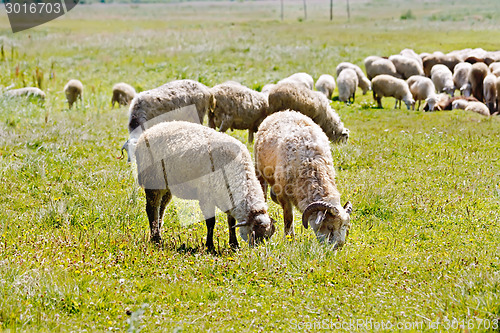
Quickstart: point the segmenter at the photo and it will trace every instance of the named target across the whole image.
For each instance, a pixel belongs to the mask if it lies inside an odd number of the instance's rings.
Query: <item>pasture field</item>
[[[385,109],[376,109],[371,93],[363,96],[359,89],[353,106],[331,102],[352,134],[348,144],[331,146],[337,170],[337,184],[343,200],[353,202],[352,228],[345,247],[336,253],[318,243],[311,230],[301,227],[299,212],[295,211],[295,239],[283,238],[282,208],[270,201],[270,215],[280,222],[271,241],[252,249],[240,239],[241,250],[230,251],[225,214],[218,212],[215,239],[218,255],[207,253],[202,246],[207,231],[198,214],[186,222],[187,214],[178,211],[189,204],[175,200],[166,210],[162,249],[150,245],[144,194],[135,181],[131,166],[116,158],[127,137],[127,108],[110,109],[111,86],[124,80],[141,92],[175,79],[190,78],[210,86],[233,79],[255,89],[295,72],[306,71],[316,78],[323,73],[333,74],[339,61],[350,61],[361,65],[366,55],[391,55],[407,47],[419,52],[481,47],[488,50],[500,50],[500,1],[351,0],[351,18],[348,22],[343,1],[335,1],[333,22],[328,21],[328,3],[308,1],[308,18],[304,21],[301,2],[286,2],[284,22],[279,19],[279,2],[187,2],[158,5],[79,5],[66,16],[32,30],[12,34],[3,8],[0,17],[0,87],[22,87],[39,83],[48,96],[44,104],[0,97],[0,331],[184,331],[188,332],[257,331],[320,331],[329,327],[349,331],[369,331],[373,329],[405,331],[497,331],[500,314],[500,118],[487,118],[461,111],[427,113],[393,109],[394,100],[384,99]],[[68,111],[62,89],[70,78],[79,78],[85,86],[83,105]],[[229,133],[246,143],[246,130]]]

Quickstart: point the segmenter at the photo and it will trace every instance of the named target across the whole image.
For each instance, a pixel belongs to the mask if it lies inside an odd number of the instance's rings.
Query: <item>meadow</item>
[[[396,330],[401,331],[498,331],[500,316],[500,117],[487,118],[460,110],[428,113],[395,108],[393,99],[384,99],[384,109],[377,109],[371,93],[363,96],[358,89],[356,102],[351,107],[334,100],[332,104],[352,133],[347,145],[331,145],[342,202],[353,202],[352,226],[346,245],[338,253],[318,243],[311,230],[302,228],[299,211],[295,211],[295,239],[283,237],[282,209],[269,201],[270,215],[279,222],[275,236],[268,242],[252,249],[239,238],[241,249],[230,251],[225,214],[219,211],[214,238],[218,254],[207,253],[203,246],[206,229],[195,204],[176,200],[167,207],[161,249],[150,243],[144,193],[134,179],[133,167],[117,157],[127,137],[127,107],[111,109],[111,86],[123,80],[142,92],[172,80],[190,78],[210,86],[232,79],[256,89],[296,72],[305,71],[317,78],[322,73],[334,74],[337,63],[348,61],[361,65],[366,55],[391,55],[409,47],[418,53],[480,47],[500,51],[500,3],[496,0],[447,2],[414,0],[351,0],[351,19],[347,19],[344,2],[335,1],[333,21],[329,21],[328,3],[308,1],[308,19],[304,20],[301,1],[286,2],[284,20],[280,20],[279,1],[195,2],[143,5],[132,4],[78,5],[68,15],[29,31],[12,34],[3,8],[0,17],[0,88],[40,85],[48,96],[45,102],[0,98],[0,331],[173,331],[200,332],[253,331],[318,331],[337,327],[344,331]],[[79,78],[85,87],[83,104],[69,111],[62,90],[70,78]],[[228,132],[246,144],[246,131]]]

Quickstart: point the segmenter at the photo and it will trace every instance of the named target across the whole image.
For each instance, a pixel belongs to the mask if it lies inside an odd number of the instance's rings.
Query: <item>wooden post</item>
[[[303,0],[304,16],[304,20],[307,20],[307,9],[306,0]]]
[[[284,19],[284,0],[281,0],[281,21],[285,20]]]
[[[333,0],[330,0],[330,21],[334,20],[333,19]]]
[[[348,21],[350,21],[350,11],[349,0],[346,0],[347,6],[347,11]]]

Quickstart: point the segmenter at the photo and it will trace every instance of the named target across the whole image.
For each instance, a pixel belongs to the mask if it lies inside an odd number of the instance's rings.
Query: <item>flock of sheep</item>
[[[115,84],[111,104],[129,105],[129,138],[123,146],[130,161],[136,161],[138,182],[145,189],[147,210],[152,242],[160,242],[164,210],[173,196],[185,199],[198,200],[207,225],[207,247],[212,251],[216,207],[227,213],[231,247],[238,247],[235,231],[237,227],[242,238],[252,244],[271,237],[275,230],[275,221],[268,215],[266,202],[268,186],[272,200],[282,206],[285,235],[293,235],[293,206],[302,212],[303,227],[312,227],[318,239],[339,248],[345,243],[350,227],[351,202],[341,206],[340,195],[335,184],[335,171],[329,143],[345,143],[349,138],[349,132],[330,103],[337,87],[339,101],[354,103],[356,91],[359,86],[365,95],[371,89],[379,108],[383,97],[394,97],[398,108],[403,101],[409,109],[424,101],[424,110],[443,110],[461,108],[489,116],[498,113],[500,105],[500,52],[488,52],[481,49],[467,49],[444,54],[440,52],[419,54],[406,48],[400,54],[387,57],[369,56],[364,61],[366,73],[358,66],[347,62],[340,63],[336,68],[337,81],[329,74],[321,75],[316,82],[308,73],[296,73],[274,84],[266,84],[259,93],[233,80],[211,87],[192,80],[176,80],[153,89],[136,94],[134,88],[124,83]],[[83,85],[79,80],[70,80],[64,89],[69,106],[82,99]],[[229,129],[248,130],[248,142],[254,142],[255,162],[243,143],[224,133]],[[38,88],[24,88],[7,91],[10,96],[35,96],[45,99],[45,94]],[[454,96],[456,90],[460,91],[460,96]],[[207,118],[208,127],[202,125]]]

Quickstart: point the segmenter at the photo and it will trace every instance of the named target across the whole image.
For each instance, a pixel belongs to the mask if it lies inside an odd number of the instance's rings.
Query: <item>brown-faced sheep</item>
[[[161,229],[164,210],[173,196],[184,199],[198,200],[207,226],[207,236],[206,245],[208,249],[214,250],[213,233],[215,222],[215,207],[227,213],[230,236],[229,242],[232,247],[238,246],[234,228],[240,226],[240,236],[251,243],[270,237],[274,232],[274,221],[269,217],[263,191],[257,178],[251,157],[245,145],[230,136],[199,124],[181,121],[172,121],[158,124],[146,130],[138,139],[136,153],[138,184],[145,189],[146,197],[146,210],[149,220],[152,242],[161,242]]]
[[[338,114],[330,107],[330,102],[322,93],[305,88],[289,83],[277,84],[270,92],[268,100],[269,104],[268,115],[276,112],[293,109],[306,115],[312,119],[320,126],[331,141],[340,143],[347,142],[349,135],[349,130],[345,128]]]
[[[116,102],[119,105],[125,106],[127,105],[132,101],[136,94],[136,92],[134,88],[130,85],[126,83],[122,82],[115,84],[112,89],[112,97],[111,102],[113,109]]]
[[[390,75],[379,75],[372,80],[372,86],[373,94],[374,98],[377,103],[379,108],[383,108],[382,107],[381,97],[394,97],[396,100],[395,108],[401,108],[401,101],[404,101],[408,109],[409,110],[415,102],[409,89],[407,82],[401,79],[396,78]]]
[[[64,90],[68,104],[69,104],[69,108],[72,108],[73,104],[78,100],[82,101],[83,89],[83,85],[79,80],[73,79],[72,79],[65,85]]]
[[[342,247],[346,241],[349,231],[352,206],[348,201],[343,207],[340,201],[340,194],[335,184],[335,169],[328,139],[319,126],[306,116],[300,113],[292,111],[282,111],[274,114],[266,118],[261,125],[257,134],[254,148],[257,174],[266,193],[267,185],[271,185],[271,197],[282,206],[283,210],[285,235],[294,235],[293,224],[293,206],[297,207],[302,213],[302,223],[305,228],[311,226],[320,242],[326,242],[333,245],[335,249]]]
[[[266,116],[268,105],[268,100],[265,94],[253,90],[240,84],[236,84],[229,82],[217,85],[210,89],[211,93],[215,99],[215,107],[213,111],[209,116],[211,119],[209,123],[214,124],[221,132],[225,132],[230,129],[248,130],[248,141],[253,143],[253,135],[257,130],[259,125]]]

